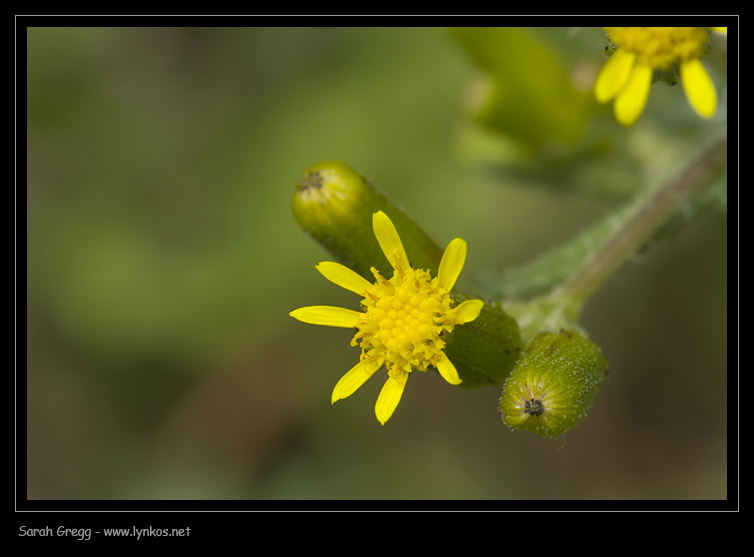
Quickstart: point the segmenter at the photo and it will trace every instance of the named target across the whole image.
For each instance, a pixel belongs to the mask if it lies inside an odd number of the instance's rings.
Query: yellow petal
[[[697,59],[693,59],[681,63],[680,73],[683,86],[685,92],[688,100],[693,109],[701,116],[705,118],[710,118],[715,114],[717,101],[715,87],[702,63]]]
[[[362,361],[352,368],[341,378],[333,389],[331,403],[335,403],[336,401],[347,397],[351,395],[369,379],[382,365],[377,362],[372,362]]]
[[[441,376],[449,383],[453,385],[458,385],[462,382],[454,365],[443,352],[442,359],[437,364],[437,368]]]
[[[460,304],[456,309],[456,324],[462,324],[467,323],[475,320],[479,315],[484,305],[483,300],[467,300]]]
[[[620,123],[626,126],[630,126],[634,124],[643,111],[647,100],[651,83],[653,71],[651,67],[637,63],[634,67],[630,77],[626,85],[616,99],[614,106],[614,110],[616,118]]]
[[[305,323],[336,327],[351,328],[356,326],[362,315],[361,313],[351,310],[343,308],[328,306],[310,306],[297,309],[289,313],[290,316]]]
[[[394,269],[408,270],[410,266],[405,250],[397,231],[394,225],[388,216],[383,211],[379,211],[373,214],[373,228],[375,236],[383,252]]]
[[[392,415],[399,403],[406,385],[409,373],[404,372],[395,377],[390,376],[385,383],[378,397],[375,407],[375,413],[378,420],[383,426]]]
[[[635,54],[622,49],[618,48],[603,66],[597,78],[595,85],[595,95],[598,102],[602,103],[607,102],[614,98],[625,86],[630,76],[635,60]]]
[[[727,35],[727,27],[711,27],[710,29],[713,31],[719,32]]]
[[[373,285],[359,274],[347,267],[338,263],[337,262],[320,262],[316,267],[319,272],[326,278],[335,284],[364,297],[366,290]]]
[[[452,289],[464,266],[467,250],[467,244],[462,238],[456,238],[449,243],[444,252],[439,266],[438,275],[438,282],[440,286],[448,291]]]

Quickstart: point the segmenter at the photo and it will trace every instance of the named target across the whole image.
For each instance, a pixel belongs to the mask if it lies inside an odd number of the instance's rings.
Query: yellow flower
[[[447,382],[454,385],[462,383],[457,370],[445,353],[444,333],[450,333],[455,326],[470,322],[477,318],[484,304],[481,300],[468,300],[455,307],[449,294],[462,270],[467,252],[466,242],[459,238],[452,240],[445,249],[436,278],[431,278],[429,271],[412,268],[400,238],[392,222],[385,213],[379,211],[373,214],[373,230],[380,246],[395,271],[389,281],[372,266],[375,283],[371,283],[356,272],[338,263],[324,261],[315,267],[330,281],[363,297],[362,312],[332,306],[308,306],[290,312],[291,316],[305,323],[358,329],[350,345],[360,344],[362,351],[359,362],[340,379],[332,392],[332,403],[351,395],[384,365],[389,376],[379,395],[375,408],[376,417],[384,425],[394,412],[401,398],[409,376],[414,371],[426,371],[430,366],[435,367]]]
[[[701,117],[710,118],[715,114],[717,102],[715,87],[699,58],[705,51],[710,30],[727,33],[727,28],[681,27],[606,27],[610,40],[617,48],[599,73],[595,85],[595,94],[598,101],[603,103],[615,99],[614,108],[616,119],[623,125],[630,126],[640,117],[646,103],[655,70],[670,70],[679,66],[682,84],[690,105]]]

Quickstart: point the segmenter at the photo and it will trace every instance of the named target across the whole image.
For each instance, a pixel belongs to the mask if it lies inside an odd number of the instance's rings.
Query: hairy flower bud
[[[512,428],[529,431],[548,437],[556,437],[573,427],[586,416],[606,375],[607,362],[601,355],[597,345],[575,332],[563,330],[559,333],[544,332],[537,335],[526,348],[505,384],[500,403],[503,421]]]

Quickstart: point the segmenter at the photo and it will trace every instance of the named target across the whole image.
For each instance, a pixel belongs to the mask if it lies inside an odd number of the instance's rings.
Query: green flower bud
[[[375,279],[370,268],[375,267],[386,278],[393,276],[394,266],[386,258],[373,230],[373,215],[379,211],[384,212],[394,224],[411,268],[429,270],[432,276],[437,276],[444,251],[413,221],[398,209],[353,169],[341,162],[323,162],[308,169],[303,180],[297,186],[293,201],[293,213],[300,225],[340,263],[355,271],[371,282]],[[454,363],[463,387],[499,386],[511,371],[520,351],[520,338],[517,323],[497,304],[485,303],[477,318],[442,334],[447,356]],[[465,301],[475,297],[460,294],[454,289],[452,293],[453,306],[458,307]]]
[[[376,267],[383,275],[392,273],[392,267],[383,253],[373,233],[372,226],[372,214],[380,210],[386,213],[396,227],[414,267],[431,270],[435,275],[444,252],[425,232],[353,169],[344,163],[327,161],[313,166],[307,170],[303,179],[297,186],[292,205],[293,215],[302,227],[308,233],[341,263],[352,269],[369,280],[374,278],[369,268]]]
[[[607,363],[596,344],[574,332],[563,330],[559,333],[544,332],[537,335],[528,345],[505,384],[500,403],[503,421],[512,428],[530,431],[546,437],[556,437],[573,427],[586,416],[606,375]]]

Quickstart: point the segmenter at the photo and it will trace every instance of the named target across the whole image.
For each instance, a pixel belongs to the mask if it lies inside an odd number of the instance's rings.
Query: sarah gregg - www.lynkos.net
[[[190,535],[191,527],[179,528],[156,528],[152,527],[140,528],[133,526],[129,528],[103,528],[99,530],[93,530],[90,528],[72,528],[64,526],[53,528],[46,526],[42,528],[31,528],[21,525],[18,534],[21,537],[64,537],[73,538],[83,541],[91,540],[93,535],[101,535],[105,537],[129,537],[138,539],[145,538],[186,537]]]

